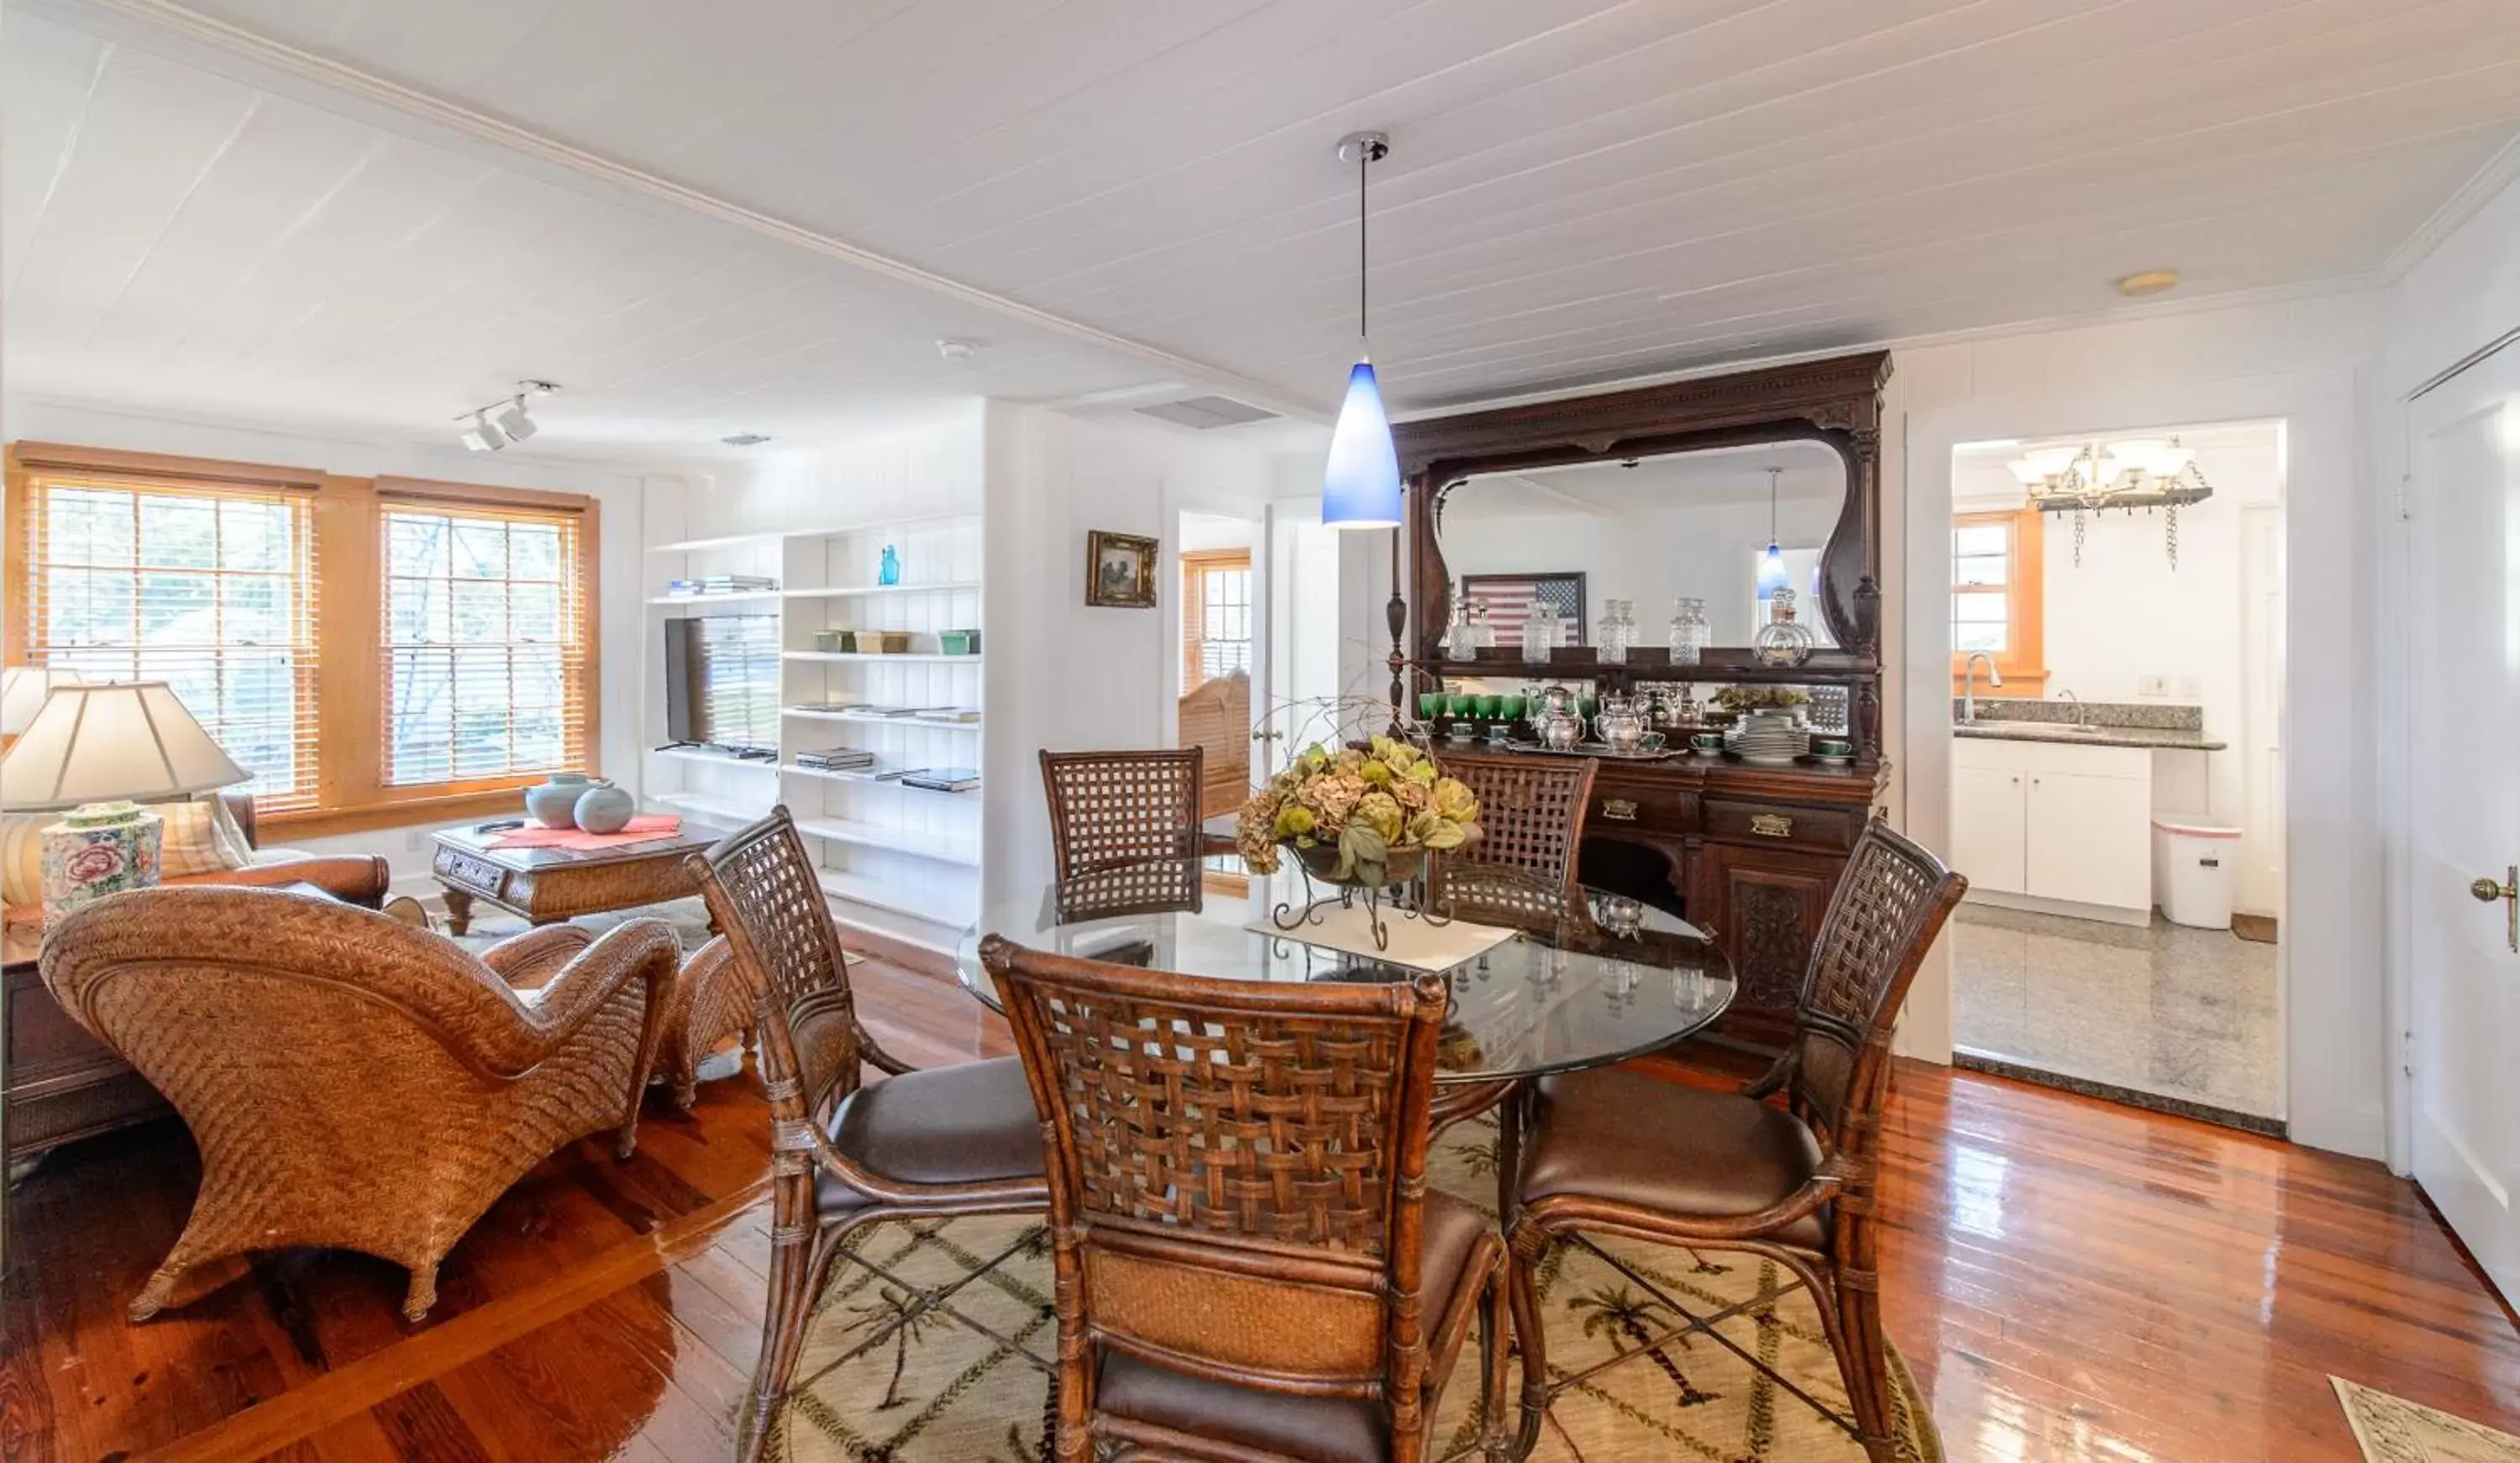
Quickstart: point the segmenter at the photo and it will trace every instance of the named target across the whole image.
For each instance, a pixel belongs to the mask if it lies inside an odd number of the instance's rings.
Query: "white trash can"
[[[2198,928],[2228,929],[2231,920],[2241,829],[2200,815],[2161,814],[2152,819],[2155,894],[2163,915],[2173,923]]]

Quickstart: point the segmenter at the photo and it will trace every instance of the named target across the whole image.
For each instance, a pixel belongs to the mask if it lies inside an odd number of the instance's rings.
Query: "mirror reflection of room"
[[[1845,466],[1833,451],[1818,442],[1778,443],[1477,475],[1456,486],[1445,498],[1440,533],[1446,564],[1487,613],[1493,644],[1519,643],[1522,601],[1544,591],[1576,613],[1575,633],[1560,643],[1599,644],[1599,623],[1613,602],[1626,607],[1639,645],[1665,645],[1682,598],[1702,600],[1711,646],[1746,647],[1769,617],[1769,599],[1779,583],[1795,592],[1796,617],[1823,647],[1833,644],[1819,605],[1819,559],[1846,500]]]

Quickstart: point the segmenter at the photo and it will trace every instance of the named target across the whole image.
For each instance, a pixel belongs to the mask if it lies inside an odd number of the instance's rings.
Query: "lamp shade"
[[[1322,522],[1342,529],[1393,528],[1400,525],[1402,512],[1400,476],[1390,426],[1371,362],[1360,358],[1352,370],[1346,395],[1332,433],[1325,474]]]
[[[20,739],[0,759],[0,805],[13,811],[66,808],[85,803],[125,799],[144,802],[176,799],[251,778],[218,747],[164,682],[146,682],[56,687]]]
[[[0,672],[0,735],[15,736],[26,730],[55,687],[80,684],[81,677],[69,668],[44,665],[11,666]]]

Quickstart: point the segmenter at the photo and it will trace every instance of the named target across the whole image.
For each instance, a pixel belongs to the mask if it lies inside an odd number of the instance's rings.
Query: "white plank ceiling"
[[[2520,5],[2508,0],[197,0],[204,15],[958,282],[1324,402],[1355,349],[1355,176],[1330,156],[1340,133],[1380,126],[1396,144],[1374,178],[1374,354],[1400,406],[1427,407],[1572,381],[2106,309],[2116,276],[2171,266],[2193,294],[2302,285],[2371,272],[2520,129]],[[614,212],[420,149],[231,85],[165,85],[163,63],[57,29],[17,25],[7,65],[9,303],[42,322],[41,369],[118,374],[140,338],[179,377],[212,363],[364,374],[384,328],[396,370],[669,380],[681,396],[770,406],[798,381],[851,394],[888,369],[833,337],[842,316],[904,326],[901,369],[938,333],[1008,339],[989,375],[1075,370],[1049,390],[1097,391],[1131,375],[1127,362],[996,323],[929,324],[920,305],[840,278],[847,266],[704,229],[626,228]]]

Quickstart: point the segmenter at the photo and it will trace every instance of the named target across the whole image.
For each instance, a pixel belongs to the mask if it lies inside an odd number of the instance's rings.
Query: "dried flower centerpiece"
[[[1366,748],[1309,746],[1241,807],[1237,827],[1238,850],[1252,870],[1266,875],[1280,868],[1282,847],[1292,851],[1307,879],[1341,887],[1337,903],[1352,904],[1354,891],[1364,889],[1377,948],[1385,944],[1377,910],[1377,890],[1421,876],[1427,854],[1463,847],[1479,837],[1477,801],[1464,783],[1445,776],[1427,754],[1409,743],[1376,735]],[[1325,900],[1311,900],[1289,919],[1290,905],[1281,905],[1276,918],[1285,928],[1318,916]]]

